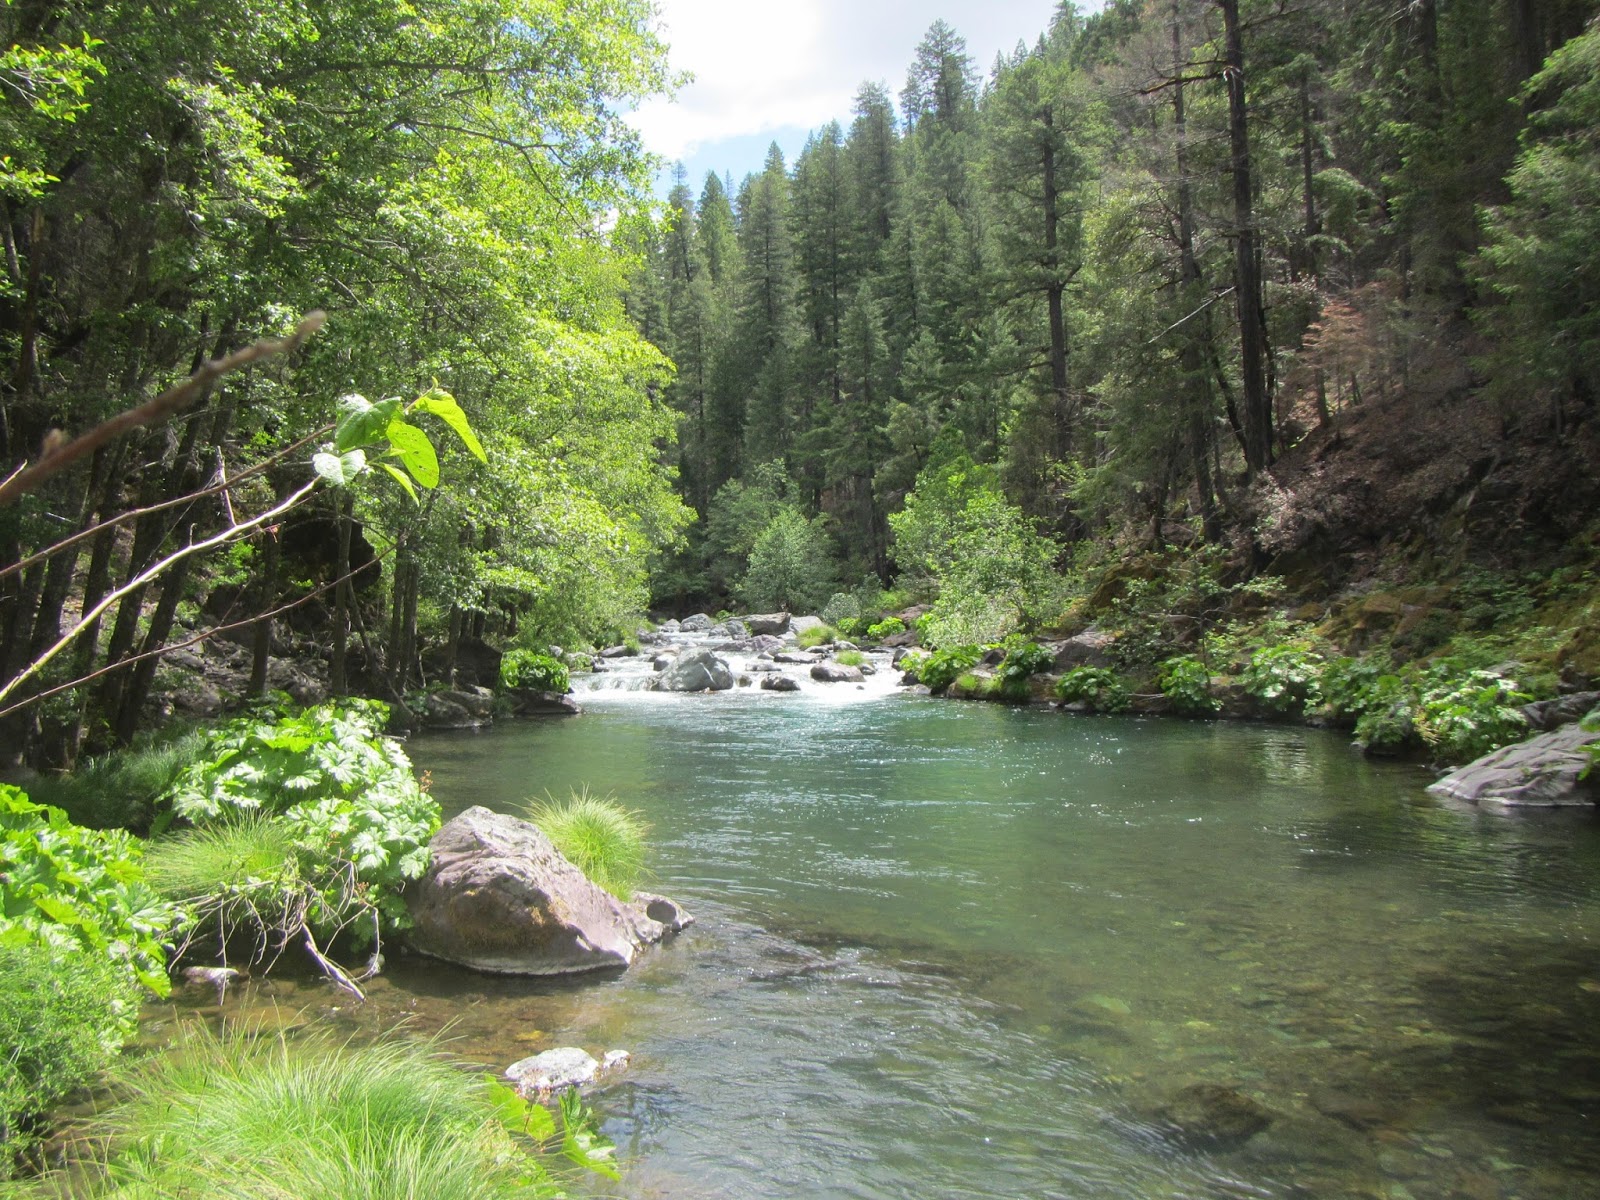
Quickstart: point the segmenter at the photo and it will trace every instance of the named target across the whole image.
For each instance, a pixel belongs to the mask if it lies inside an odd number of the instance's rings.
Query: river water
[[[752,690],[687,697],[632,691],[600,676],[582,718],[506,725],[482,735],[419,738],[409,750],[449,813],[476,803],[511,812],[523,800],[580,786],[615,795],[653,825],[653,889],[684,902],[700,922],[623,974],[558,984],[477,977],[417,961],[396,961],[360,1008],[330,1003],[323,987],[273,981],[256,990],[293,1024],[329,1011],[351,1027],[445,1031],[457,1056],[494,1067],[556,1044],[632,1051],[632,1065],[591,1095],[620,1151],[626,1179],[592,1191],[633,1197],[1134,1198],[1352,1197],[1423,1200],[1600,1197],[1600,828],[1592,817],[1515,819],[1446,807],[1425,795],[1426,771],[1363,761],[1339,736],[1297,728],[1078,716],[900,695],[881,673],[861,689],[845,683],[785,696]],[[1175,1135],[1169,1105],[1197,1083],[1269,1125],[1246,1140]]]

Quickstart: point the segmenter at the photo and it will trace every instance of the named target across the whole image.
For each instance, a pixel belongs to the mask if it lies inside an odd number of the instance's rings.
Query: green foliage
[[[904,675],[920,682],[921,672],[932,658],[932,654],[924,650],[910,650],[900,660],[898,668]]]
[[[528,805],[529,818],[548,837],[561,854],[581,870],[593,882],[623,900],[629,900],[644,869],[648,826],[637,813],[625,808],[612,797],[597,797],[585,789],[575,791],[564,801],[546,800]]]
[[[805,629],[797,634],[797,643],[803,649],[809,649],[824,645],[830,645],[837,641],[839,637],[838,631],[826,624]]]
[[[889,617],[868,627],[864,634],[869,638],[877,642],[906,632],[906,624],[898,617]]]
[[[548,655],[525,650],[510,650],[502,657],[499,677],[501,688],[563,693],[569,691],[570,681],[568,666]]]
[[[1106,668],[1078,667],[1066,673],[1056,685],[1056,696],[1065,703],[1082,703],[1091,710],[1112,713],[1125,711],[1132,701],[1121,677],[1113,670]]]
[[[31,1148],[35,1120],[66,1095],[87,1083],[106,1067],[136,1028],[140,994],[113,959],[79,950],[56,950],[38,942],[0,944],[0,1085],[0,1179],[8,1178],[11,1161]]]
[[[834,569],[821,517],[809,521],[796,509],[784,506],[759,535],[750,553],[748,569],[738,586],[739,597],[754,611],[782,610],[797,612],[815,611],[830,596],[834,579]]]
[[[1247,693],[1271,710],[1286,713],[1303,713],[1321,702],[1320,682],[1323,659],[1319,654],[1293,645],[1274,645],[1258,649],[1251,657],[1249,665],[1240,678]]]
[[[1173,711],[1187,715],[1207,715],[1215,713],[1220,704],[1210,691],[1210,673],[1204,662],[1194,656],[1179,656],[1168,659],[1162,663],[1158,673],[1158,680],[1161,691],[1168,699]]]
[[[273,713],[230,721],[207,734],[208,758],[185,770],[169,795],[176,816],[206,828],[259,815],[280,817],[304,852],[299,864],[310,891],[302,909],[311,926],[325,931],[348,928],[359,944],[378,930],[404,929],[409,920],[399,889],[427,869],[429,840],[440,824],[439,806],[420,789],[401,746],[381,733],[388,707],[376,701],[351,700],[290,713]]]
[[[838,652],[835,656],[835,661],[841,665],[848,666],[861,667],[867,663],[867,656],[859,650],[846,650]]]
[[[1008,683],[1022,684],[1033,675],[1051,670],[1055,662],[1054,654],[1046,648],[1035,643],[1027,642],[1011,648],[1000,666],[999,676]]]
[[[982,648],[975,645],[945,647],[932,654],[916,668],[918,680],[935,692],[944,690],[961,675],[979,663],[983,656]]]
[[[866,628],[866,622],[861,618],[845,617],[834,623],[835,627],[842,636],[849,638],[861,636]]]
[[[1529,736],[1529,725],[1519,709],[1532,698],[1513,682],[1482,669],[1463,670],[1448,661],[1433,665],[1420,676],[1418,711],[1414,719],[1417,731],[1441,762],[1462,763]]]
[[[139,844],[122,830],[92,831],[73,825],[61,810],[35,804],[18,788],[0,784],[0,946],[41,945],[58,954],[81,952],[106,958],[130,979],[163,996],[169,991],[162,938],[178,914],[145,883]]]
[[[315,1035],[292,1040],[240,1032],[217,1036],[198,1023],[186,1026],[171,1052],[122,1067],[115,1082],[125,1099],[100,1117],[110,1134],[80,1148],[91,1159],[70,1165],[73,1195],[84,1197],[229,1196],[244,1200],[320,1200],[324,1197],[428,1197],[432,1200],[552,1200],[561,1193],[551,1166],[569,1140],[588,1150],[586,1166],[609,1174],[609,1157],[582,1109],[563,1114],[564,1130],[507,1100],[505,1088],[465,1074],[431,1044],[396,1036],[362,1046]]]
[[[1395,753],[1417,742],[1418,698],[1413,688],[1397,675],[1381,675],[1362,693],[1354,730],[1356,739],[1372,752]]]
[[[849,592],[835,592],[818,614],[824,622],[837,628],[842,628],[842,622],[859,619],[861,611],[857,598]]]
[[[30,785],[30,796],[34,801],[63,809],[75,824],[98,829],[121,828],[146,830],[156,815],[158,798],[170,789],[180,773],[207,752],[205,736],[192,730],[175,737],[159,738],[125,751],[87,760],[69,775],[41,777]]]

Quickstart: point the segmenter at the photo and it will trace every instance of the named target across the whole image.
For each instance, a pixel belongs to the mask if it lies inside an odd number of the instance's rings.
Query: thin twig
[[[220,378],[251,363],[296,349],[323,325],[327,315],[319,309],[307,315],[291,335],[282,339],[263,339],[224,358],[205,362],[189,378],[146,403],[112,417],[69,442],[46,452],[38,462],[0,485],[0,504],[9,503],[118,436],[140,427],[165,421],[201,396]]]

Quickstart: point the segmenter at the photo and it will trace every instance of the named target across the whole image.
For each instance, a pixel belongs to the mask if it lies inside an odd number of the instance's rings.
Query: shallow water
[[[332,1007],[352,1027],[383,1028],[401,1014],[425,1033],[448,1026],[456,1054],[495,1067],[556,1044],[632,1050],[632,1066],[592,1096],[626,1163],[619,1195],[689,1197],[1314,1197],[1459,1198],[1600,1196],[1600,827],[1591,816],[1519,820],[1444,807],[1425,795],[1426,772],[1363,761],[1338,736],[1294,728],[1087,717],[897,696],[878,685],[783,697],[746,691],[690,697],[612,690],[585,696],[585,717],[505,726],[479,736],[419,738],[409,750],[449,812],[477,803],[508,810],[525,798],[585,785],[642,811],[654,827],[654,888],[686,903],[700,923],[622,975],[556,985],[475,977],[428,964],[396,961],[360,1009],[332,1000],[321,985],[265,984],[255,994],[296,1024]],[[1217,1083],[1265,1107],[1273,1123],[1241,1144],[1179,1140],[1157,1111],[1192,1083]]]

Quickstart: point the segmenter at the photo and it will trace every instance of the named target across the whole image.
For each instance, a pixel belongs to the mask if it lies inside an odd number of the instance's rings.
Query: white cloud
[[[918,42],[932,21],[942,17],[965,36],[979,72],[986,72],[997,50],[1010,50],[1019,39],[1031,42],[1045,29],[1057,0],[952,0],[937,6],[914,0],[658,0],[663,38],[669,43],[672,68],[694,73],[695,81],[681,89],[675,101],[651,100],[633,118],[649,149],[669,160],[685,159],[720,141],[790,127],[814,128],[834,119],[848,121],[855,93],[863,81],[883,81],[897,94]]]

